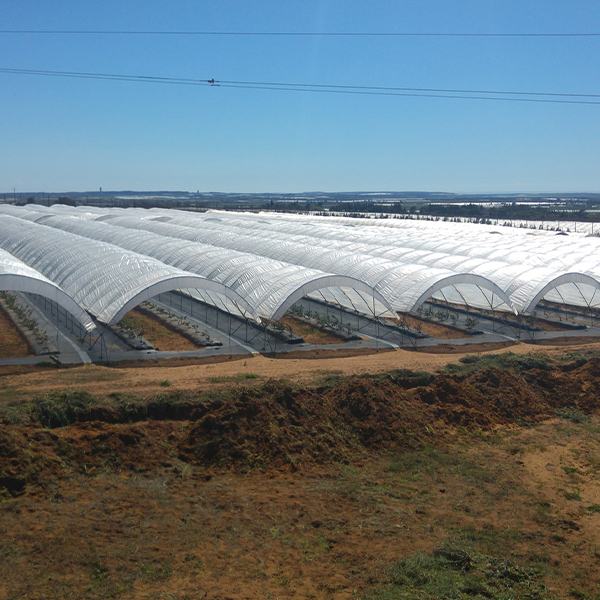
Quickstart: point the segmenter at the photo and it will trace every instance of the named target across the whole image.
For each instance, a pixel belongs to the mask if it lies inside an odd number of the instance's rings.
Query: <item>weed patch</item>
[[[414,371],[407,369],[396,369],[381,375],[368,376],[375,381],[389,381],[396,385],[405,389],[409,389],[428,385],[435,379],[435,375],[431,373],[423,371]]]
[[[509,598],[524,598],[540,600],[551,600],[555,598],[542,582],[540,573],[536,570],[522,567],[507,559],[482,555],[466,547],[453,543],[445,543],[430,555],[420,554],[406,558],[394,564],[389,571],[389,583],[386,588],[373,591],[365,596],[365,600],[420,600],[424,599],[473,600],[505,600]]]
[[[237,383],[248,380],[253,380],[262,378],[262,376],[252,373],[242,373],[232,376],[217,376],[209,378],[210,383]]]
[[[555,414],[559,417],[566,420],[576,424],[589,423],[591,420],[590,416],[573,407],[563,407],[555,410]]]

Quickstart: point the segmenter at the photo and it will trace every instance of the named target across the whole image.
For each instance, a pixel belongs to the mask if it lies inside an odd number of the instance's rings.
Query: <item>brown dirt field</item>
[[[134,330],[142,334],[154,347],[164,351],[184,351],[198,349],[194,343],[168,327],[159,320],[148,314],[144,313],[137,309],[133,309],[125,316],[131,323]]]
[[[10,358],[31,356],[28,345],[1,306],[0,307],[0,358]]]
[[[385,588],[392,563],[419,552],[432,552],[443,540],[452,540],[535,569],[558,598],[595,598],[600,584],[600,426],[599,357],[585,362],[563,362],[548,372],[533,368],[522,372],[493,368],[426,379],[403,372],[308,385],[269,380],[254,388],[241,386],[203,398],[174,396],[135,404],[131,399],[78,405],[65,424],[48,429],[41,424],[53,414],[48,404],[0,413],[0,598],[117,598],[240,599],[269,598],[367,599],[370,589]],[[558,419],[556,409],[568,410]]]
[[[464,355],[467,348],[468,348],[470,354],[486,353],[506,348],[510,348],[512,350],[518,347],[519,342],[506,341],[506,342],[487,343],[475,344],[469,344],[466,346],[447,344],[438,344],[435,346],[418,348],[416,351],[422,354]]]
[[[551,323],[542,321],[538,319],[532,319],[530,324],[540,327],[545,331],[568,331],[568,328],[563,327],[560,322]],[[511,314],[506,314],[504,318],[511,320],[517,320],[517,317]]]
[[[307,343],[317,345],[338,344],[343,343],[343,339],[322,331],[314,327],[309,324],[288,315],[284,315],[280,320],[282,324],[291,326],[293,333],[302,337]]]

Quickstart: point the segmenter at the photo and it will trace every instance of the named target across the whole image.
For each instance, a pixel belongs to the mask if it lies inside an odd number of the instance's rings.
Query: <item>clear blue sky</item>
[[[411,190],[467,192],[544,191],[600,191],[600,105],[550,104],[431,98],[332,94],[167,85],[47,77],[0,73],[0,192],[24,191],[150,190],[167,189],[233,192],[266,192],[374,190]],[[0,67],[242,81],[600,94],[600,38],[321,37],[133,36],[0,34]],[[25,0],[0,3],[0,30],[122,30],[280,32],[600,33],[600,2],[596,0],[381,0],[377,2],[346,0],[177,0],[106,0],[102,2]]]

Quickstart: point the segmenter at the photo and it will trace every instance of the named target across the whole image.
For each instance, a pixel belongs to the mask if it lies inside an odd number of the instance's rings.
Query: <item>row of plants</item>
[[[193,338],[202,339],[203,343],[209,344],[213,341],[208,332],[200,330],[197,326],[193,324],[184,316],[178,315],[151,302],[146,301],[140,304],[139,309],[148,313],[172,329],[180,333],[184,331],[186,335]],[[134,340],[138,343],[143,343],[146,332],[143,321],[137,319],[128,313],[119,322],[117,326],[119,333],[130,341]]]
[[[424,308],[421,306],[417,311],[418,315],[428,319],[432,319],[434,318],[442,322],[450,320],[452,325],[456,326],[458,323],[459,315],[446,309],[439,308],[435,311],[430,305]],[[470,330],[474,328],[478,325],[479,319],[473,316],[468,316],[464,323],[465,327]]]
[[[146,301],[140,304],[141,308],[146,310],[168,322],[170,324],[181,330],[190,331],[205,338],[207,343],[213,342],[208,332],[204,330],[202,332],[198,326],[190,322],[185,316],[176,314],[158,305],[151,302]]]
[[[296,304],[289,309],[289,313],[293,316],[298,318],[316,321],[319,326],[351,335],[355,330],[350,323],[343,324],[335,315],[331,314],[323,315],[316,311],[312,311],[309,309],[305,309],[302,305]]]

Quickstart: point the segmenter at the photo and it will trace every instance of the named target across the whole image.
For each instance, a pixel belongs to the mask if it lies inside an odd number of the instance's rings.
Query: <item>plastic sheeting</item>
[[[15,291],[41,295],[55,302],[74,316],[87,331],[93,331],[96,327],[93,321],[81,306],[71,297],[50,280],[9,253],[0,249],[0,291]]]
[[[164,209],[106,209],[55,205],[51,207],[8,208],[28,219],[50,225],[54,215],[73,216],[92,227],[104,224],[181,240],[207,247],[205,264],[189,254],[187,266],[148,247],[136,249],[179,267],[227,282],[263,311],[277,317],[282,313],[272,310],[278,301],[277,287],[294,275],[294,269],[268,272],[261,265],[260,256],[277,264],[295,265],[297,269],[315,270],[327,277],[345,277],[381,294],[397,310],[409,312],[430,296],[462,304],[484,308],[516,309],[521,312],[531,312],[542,298],[582,306],[597,306],[600,302],[600,239],[560,236],[537,231],[429,221],[415,221],[392,219],[354,219],[339,217],[318,217],[294,214],[210,212],[193,213]],[[354,303],[369,306],[362,295],[346,288]],[[269,285],[258,283],[270,279]]]
[[[252,315],[278,320],[294,302],[306,295],[329,287],[339,288],[338,298],[345,306],[364,309],[366,313],[391,314],[394,310],[384,297],[363,281],[350,277],[269,259],[261,256],[188,241],[184,238],[170,237],[149,231],[133,230],[114,224],[119,218],[110,219],[105,215],[98,220],[90,219],[95,213],[77,211],[78,219],[69,216],[73,211],[66,207],[36,210],[32,206],[26,210],[0,206],[0,212],[20,217],[25,222],[36,222],[41,229],[58,229],[132,252],[161,261],[162,266],[170,265],[187,273],[199,275],[214,284],[211,289],[205,284],[188,291],[196,297],[230,312],[245,314],[244,309]],[[213,293],[218,289],[229,302],[224,302]],[[56,257],[59,264],[66,260],[64,256]]]
[[[445,269],[426,268],[416,264],[402,264],[376,257],[370,257],[346,250],[331,250],[315,241],[309,245],[296,240],[290,235],[274,239],[272,243],[255,236],[245,235],[239,231],[233,232],[218,224],[205,227],[189,227],[196,221],[192,218],[187,221],[176,211],[158,218],[150,211],[132,211],[122,216],[109,213],[101,218],[107,223],[132,229],[150,231],[163,236],[178,238],[222,248],[225,257],[225,249],[261,256],[294,264],[299,273],[302,267],[349,278],[346,282],[337,283],[338,287],[365,291],[369,290],[371,295],[377,294],[389,301],[395,310],[406,312],[417,309],[420,304],[439,289],[450,288],[446,293],[451,299],[460,302],[464,301],[464,295],[456,286],[470,286],[474,304],[478,303],[488,308],[504,304],[511,308],[510,298],[499,287],[485,277],[475,274],[461,274]],[[364,299],[353,296],[352,306],[365,306]],[[51,224],[52,220],[43,216],[38,222]],[[168,217],[169,221],[165,222],[163,217]],[[279,310],[275,316],[283,314]],[[455,297],[451,296],[454,289]]]
[[[168,266],[152,258],[129,252],[110,244],[99,242],[9,216],[4,215],[0,217],[0,247],[40,273],[102,323],[117,323],[126,312],[141,302],[169,290],[191,288],[226,293],[230,293],[223,286],[194,274]]]
[[[120,217],[105,221],[91,221],[63,215],[39,215],[37,221],[45,226],[61,229],[92,239],[110,243],[146,256],[150,256],[164,263],[201,276],[224,285],[236,293],[245,307],[268,319],[279,319],[296,300],[314,291],[328,287],[342,287],[362,292],[377,299],[379,303],[391,309],[383,297],[375,292],[362,281],[313,269],[309,269],[249,253],[189,241],[139,229],[131,229],[120,226]]]
[[[335,241],[306,236],[301,237],[289,232],[280,233],[267,230],[262,222],[256,221],[251,231],[229,229],[228,224],[194,215],[186,221],[178,211],[172,211],[169,222],[158,221],[152,218],[152,210],[127,216],[113,216],[110,222],[137,229],[144,229],[201,241],[226,248],[231,248],[277,259],[285,259],[295,264],[340,274],[364,281],[387,298],[395,310],[405,312],[414,311],[430,296],[440,289],[446,289],[445,298],[461,303],[465,302],[464,292],[457,288],[470,287],[471,304],[489,308],[497,308],[503,305],[508,309],[512,307],[511,300],[499,286],[482,275],[470,273],[459,273],[447,269],[431,268],[412,262],[406,263],[366,254],[356,247],[336,248]]]
[[[523,312],[532,311],[541,297],[539,292],[543,289],[547,299],[579,305],[597,305],[600,301],[600,239],[550,235],[542,231],[532,236],[528,230],[495,228],[439,222],[423,221],[355,219],[330,217],[322,218],[297,215],[230,213],[215,211],[200,215],[194,214],[186,223],[205,229],[218,227],[235,234],[244,234],[271,240],[289,238],[306,243],[326,244],[329,249],[335,248],[404,263],[411,262],[430,268],[448,268],[457,273],[468,273],[481,276],[491,281],[509,295],[513,305]],[[470,290],[465,288],[464,301],[477,306],[476,294],[472,285]],[[172,217],[170,222],[180,223],[183,215]]]

